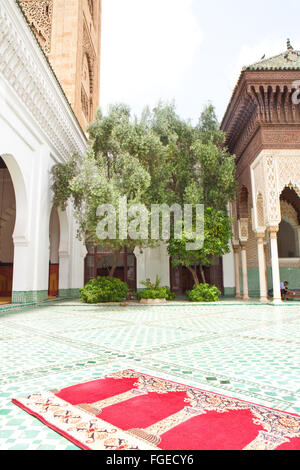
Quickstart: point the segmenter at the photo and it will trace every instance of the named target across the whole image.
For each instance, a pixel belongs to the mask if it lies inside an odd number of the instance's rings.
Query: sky
[[[279,54],[287,49],[286,44],[288,37],[293,47],[300,50],[299,0],[252,0],[248,2],[237,0],[102,0],[102,29],[100,107],[106,114],[109,104],[122,102],[130,105],[133,114],[139,115],[146,105],[153,107],[161,100],[165,102],[175,102],[178,114],[184,119],[190,119],[193,123],[197,123],[204,106],[211,102],[215,107],[218,119],[222,120],[242,67],[259,61],[264,54],[269,57]]]

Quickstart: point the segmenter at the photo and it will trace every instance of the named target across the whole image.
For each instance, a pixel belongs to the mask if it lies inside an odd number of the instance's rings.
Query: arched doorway
[[[13,237],[16,219],[16,201],[14,188],[11,176],[4,160],[0,156],[0,304],[11,302],[13,281],[14,246]]]
[[[282,189],[280,196],[280,203],[281,221],[279,225],[279,230],[277,236],[278,252],[279,270],[281,282],[288,281],[290,289],[297,291],[300,289],[300,204],[300,193],[297,187],[291,184]]]
[[[300,232],[299,233],[300,225],[300,199],[293,187],[285,187],[280,196],[281,222],[279,226],[278,239],[278,253],[280,259],[299,258],[300,254],[299,238]]]
[[[57,297],[59,294],[59,258],[60,236],[60,224],[58,212],[56,208],[52,208],[50,217],[49,230],[50,249],[49,262],[49,285],[48,294],[50,298]]]
[[[278,248],[279,258],[287,259],[288,258],[299,258],[299,247],[298,236],[297,232],[291,223],[285,220],[282,220],[279,227],[278,238]]]
[[[172,263],[172,259],[170,259],[170,281],[171,291],[175,293],[177,297],[178,296],[185,296],[187,291],[193,289],[195,282],[193,278],[192,273],[185,267],[181,265],[173,267]],[[223,263],[221,257],[214,257],[210,266],[205,266],[203,268],[206,281],[208,284],[217,286],[224,296],[223,268]],[[201,275],[200,268],[198,265],[196,269],[198,278],[201,284]]]
[[[248,206],[249,202],[249,196],[248,189],[244,186],[243,185],[239,193],[239,194],[238,215],[240,219],[247,219],[249,215],[249,210]]]
[[[89,243],[87,246],[88,253],[85,260],[85,285],[89,280],[99,276],[109,276],[112,268],[115,265],[114,277],[118,278],[127,283],[130,291],[132,292],[136,291],[137,282],[136,281],[136,257],[133,251],[133,249],[123,248],[116,258],[109,248],[105,248],[100,246],[95,246]]]

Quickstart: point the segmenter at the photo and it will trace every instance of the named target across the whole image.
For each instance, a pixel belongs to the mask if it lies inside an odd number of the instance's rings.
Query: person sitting
[[[269,289],[268,292],[268,297],[272,298],[273,296],[273,289]]]
[[[286,280],[285,282],[281,282],[280,286],[281,292],[281,293],[283,300],[286,300],[287,295],[295,295],[295,292],[292,291],[288,289],[288,284],[289,284]]]

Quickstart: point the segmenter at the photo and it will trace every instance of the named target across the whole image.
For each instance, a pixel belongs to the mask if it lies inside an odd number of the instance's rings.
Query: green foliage
[[[160,287],[161,279],[157,274],[155,282],[156,283],[152,283],[150,279],[146,279],[146,281],[142,281],[141,284],[145,286],[146,288],[151,289],[159,289]]]
[[[172,300],[175,298],[175,294],[171,292],[170,288],[166,286],[162,287],[160,286],[161,280],[157,274],[155,283],[152,283],[150,279],[148,279],[145,281],[140,283],[146,286],[146,289],[145,289],[137,294],[137,296],[138,300],[145,299],[161,299]]]
[[[52,190],[54,195],[53,202],[56,207],[60,206],[63,211],[65,209],[68,201],[72,195],[71,182],[78,172],[78,166],[77,162],[78,158],[76,154],[65,164],[59,163],[54,165],[51,171],[53,179],[52,184]]]
[[[96,119],[89,127],[89,145],[87,153],[81,161],[75,158],[70,163],[56,165],[52,168],[54,199],[55,203],[65,207],[68,200],[72,201],[75,209],[74,213],[78,223],[78,238],[91,243],[99,244],[97,233],[97,225],[101,219],[97,215],[98,207],[108,203],[116,209],[116,219],[118,220],[119,199],[126,197],[129,206],[133,204],[144,203],[147,199],[146,193],[151,181],[151,176],[141,161],[145,156],[151,147],[151,142],[146,149],[143,144],[146,139],[145,133],[137,123],[130,118],[130,109],[124,105],[116,105],[110,107],[107,117],[102,115],[99,109]],[[138,244],[136,240],[124,239],[118,235],[118,225],[116,235],[113,239],[101,241],[101,245],[108,241],[112,251],[117,252],[124,247],[134,248]],[[147,245],[147,240],[141,240],[139,245]]]
[[[164,286],[163,289],[165,290],[166,294],[167,295],[166,300],[174,300],[176,298],[176,294],[172,292],[171,291],[169,287],[168,286]]]
[[[199,133],[199,137],[201,141],[205,144],[211,142],[216,145],[219,146],[223,144],[225,139],[225,134],[220,129],[219,125],[215,111],[214,106],[210,103],[204,107],[203,111],[201,114],[197,128]]]
[[[167,296],[168,298],[166,291],[162,288],[156,289],[152,289],[148,288],[150,289],[146,289],[138,293],[138,298],[139,300],[144,299],[167,299]]]
[[[175,264],[182,264],[191,270],[195,264],[208,265],[214,256],[220,256],[227,252],[230,235],[229,222],[226,211],[228,201],[234,198],[236,186],[235,179],[235,158],[223,147],[224,135],[220,130],[213,106],[209,104],[204,110],[196,127],[191,122],[183,120],[176,112],[174,104],[160,103],[151,111],[146,107],[140,119],[131,117],[130,108],[123,104],[112,105],[105,117],[99,109],[95,120],[89,127],[89,145],[87,153],[83,159],[75,155],[68,163],[55,165],[52,170],[53,181],[54,203],[64,209],[69,201],[73,203],[75,216],[78,223],[78,238],[99,245],[96,229],[100,218],[97,214],[97,208],[104,204],[111,204],[116,210],[116,220],[118,220],[118,201],[125,196],[129,205],[142,203],[150,210],[151,204],[181,204],[204,204],[206,209],[205,236],[204,246],[200,253],[184,251],[187,233],[181,243],[171,238],[169,245],[169,253],[174,259]],[[123,246],[128,248],[154,246],[158,242],[150,239],[131,240],[128,236],[124,241],[117,228],[115,236],[111,239],[101,241],[101,245],[109,245],[112,252],[118,254]]]
[[[205,209],[204,228],[204,240],[203,247],[199,250],[186,250],[186,243],[194,240],[188,240],[185,233],[182,239],[171,239],[168,246],[168,250],[169,254],[172,258],[172,262],[174,267],[181,265],[186,267],[202,265],[210,265],[214,256],[221,256],[229,252],[229,244],[228,244],[231,234],[230,220],[225,212],[208,207]]]
[[[147,169],[152,178],[148,190],[152,195],[152,200],[158,203],[166,203],[170,205],[177,203],[182,205],[186,203],[201,204],[221,210],[226,210],[227,203],[234,198],[236,188],[235,175],[235,157],[229,154],[227,149],[223,147],[224,139],[224,134],[219,127],[213,106],[209,105],[204,109],[197,126],[193,126],[190,121],[184,121],[176,112],[175,105],[159,103],[152,112],[148,110],[144,118],[148,126],[160,140],[164,150],[152,156],[153,166],[148,162]]]
[[[200,284],[196,286],[194,286],[193,290],[187,292],[187,296],[190,301],[193,302],[214,302],[218,301],[221,294],[220,290],[215,286],[211,286],[208,284]]]
[[[91,280],[86,284],[84,288],[80,289],[81,298],[82,302],[87,303],[93,304],[103,302],[120,302],[126,299],[129,290],[127,284],[120,280],[116,278],[110,277],[98,277]]]

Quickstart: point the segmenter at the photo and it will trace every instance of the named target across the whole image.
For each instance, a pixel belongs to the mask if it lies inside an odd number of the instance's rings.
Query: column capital
[[[265,232],[255,232],[255,235],[258,243],[263,243],[264,241],[265,236]]]
[[[242,250],[246,250],[247,241],[240,241],[240,245]]]
[[[235,253],[239,252],[240,248],[240,244],[233,244],[232,246]]]
[[[279,230],[279,226],[278,225],[276,226],[272,226],[268,227],[268,230],[270,234],[271,239],[277,239],[277,234]]]
[[[272,267],[273,287],[273,293],[274,303],[281,303],[280,277],[280,271],[278,253],[278,249],[277,234],[279,230],[279,225],[275,225],[268,228],[270,234],[271,254]]]

